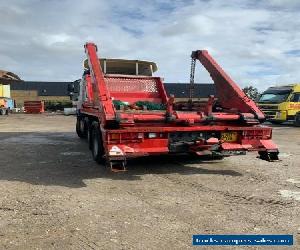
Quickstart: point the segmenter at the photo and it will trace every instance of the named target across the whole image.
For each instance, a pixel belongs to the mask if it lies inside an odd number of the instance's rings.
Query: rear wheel
[[[300,112],[298,112],[295,116],[295,118],[294,125],[298,127],[300,127]]]
[[[80,117],[77,117],[76,127],[76,131],[77,135],[81,138],[86,138],[87,134],[87,127],[84,119]]]
[[[92,127],[90,123],[88,123],[87,128],[87,140],[89,149],[92,150],[92,142],[93,144],[92,137]]]
[[[102,138],[101,132],[99,128],[99,123],[97,122],[93,122],[91,130],[91,143],[93,159],[98,163],[100,164],[104,164],[105,162],[104,153],[105,155]]]

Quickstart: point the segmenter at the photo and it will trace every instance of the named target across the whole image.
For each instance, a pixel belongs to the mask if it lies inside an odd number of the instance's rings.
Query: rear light
[[[242,135],[243,139],[271,139],[272,135],[272,130],[270,129],[266,129],[262,130],[245,130]]]
[[[144,133],[109,133],[108,136],[108,140],[113,141],[115,143],[123,143],[125,141],[130,141],[143,140],[144,136]]]
[[[126,141],[142,141],[145,139],[164,139],[168,138],[168,134],[166,133],[146,132],[148,133],[140,132],[132,132],[126,133],[126,132],[124,133],[109,133],[108,136],[108,140],[113,142],[116,143],[123,143]]]
[[[111,140],[118,140],[120,138],[120,134],[111,134],[110,136]]]

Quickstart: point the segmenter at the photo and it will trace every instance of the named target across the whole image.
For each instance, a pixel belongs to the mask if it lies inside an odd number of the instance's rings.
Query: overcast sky
[[[108,1],[100,0],[85,1],[79,0],[0,0],[0,68],[14,72],[24,80],[61,81],[72,81],[81,77],[84,54],[83,46],[86,41],[94,41],[98,46],[98,52],[103,57],[138,59],[155,61],[159,68],[157,75],[164,77],[166,82],[189,82],[190,52],[196,49],[207,49],[228,74],[242,87],[252,84],[262,90],[273,84],[300,82],[300,15],[300,0],[271,0],[267,1],[251,0],[210,0],[177,0],[112,0]],[[207,73],[201,70],[198,62],[196,82],[211,82]]]

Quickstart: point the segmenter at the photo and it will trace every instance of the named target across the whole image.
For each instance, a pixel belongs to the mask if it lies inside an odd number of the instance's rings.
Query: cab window
[[[300,93],[294,93],[292,96],[290,101],[293,102],[300,102]]]

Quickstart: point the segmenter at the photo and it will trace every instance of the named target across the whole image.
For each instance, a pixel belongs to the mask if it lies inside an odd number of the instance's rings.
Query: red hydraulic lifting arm
[[[90,103],[92,103],[94,99],[93,96],[93,87],[91,81],[91,77],[90,75],[86,75],[85,77],[86,81],[86,90],[89,104]]]
[[[89,70],[90,68],[91,81],[93,88],[93,103],[98,107],[100,112],[101,121],[105,126],[106,121],[113,120],[115,119],[115,112],[111,97],[107,89],[104,77],[97,54],[97,46],[93,43],[85,43],[85,52],[88,60]]]
[[[264,115],[254,102],[254,101],[247,97],[243,91],[239,87],[224,71],[217,63],[209,54],[207,50],[198,50],[192,52],[192,59],[198,59],[210,74],[211,77],[215,84],[218,101],[224,109],[231,109],[235,108],[242,113],[251,113],[255,115],[256,119],[261,121],[265,119]]]

